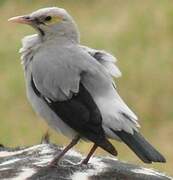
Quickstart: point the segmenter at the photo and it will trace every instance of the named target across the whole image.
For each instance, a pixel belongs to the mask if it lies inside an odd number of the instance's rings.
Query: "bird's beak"
[[[31,25],[33,21],[32,20],[30,17],[31,16],[26,15],[22,16],[19,16],[13,17],[7,20],[10,22],[16,23],[25,24]]]

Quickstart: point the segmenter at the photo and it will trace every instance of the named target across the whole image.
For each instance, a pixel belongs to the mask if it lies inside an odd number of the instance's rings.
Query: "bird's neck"
[[[50,28],[48,29],[43,29],[43,32],[45,33],[39,33],[40,38],[44,41],[46,41],[54,39],[58,39],[60,41],[66,41],[78,43],[80,42],[80,34],[78,30],[77,25],[72,21],[68,26],[67,28],[67,24],[62,24],[51,29]]]
[[[71,43],[78,43],[80,42],[79,35],[80,34],[74,33],[69,33],[71,34],[64,32],[57,32],[56,35],[52,33],[53,34],[49,33],[51,34],[45,34],[44,36],[40,35],[40,37],[42,40],[42,42],[52,41],[56,41],[55,40],[59,43],[68,43],[66,42]]]

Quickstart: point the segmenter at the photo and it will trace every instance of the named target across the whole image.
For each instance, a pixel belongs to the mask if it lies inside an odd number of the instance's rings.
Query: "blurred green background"
[[[82,44],[90,46],[94,48],[103,49],[113,53],[118,59],[118,64],[123,74],[122,78],[116,80],[119,92],[128,105],[134,110],[139,117],[141,126],[141,131],[150,141],[153,144],[164,154],[167,160],[166,164],[145,165],[124,145],[117,142],[113,142],[119,151],[119,159],[140,164],[147,167],[153,167],[161,170],[173,175],[172,169],[173,165],[173,79],[173,4],[171,0],[147,0],[143,1],[135,0],[71,0],[61,0],[57,1],[49,0],[12,0],[0,0],[0,10],[1,14],[0,19],[0,107],[0,143],[10,146],[24,146],[39,143],[42,136],[48,128],[44,121],[40,120],[33,111],[26,98],[25,91],[25,86],[22,68],[20,64],[20,56],[17,51],[21,46],[20,39],[26,35],[36,33],[30,27],[19,25],[14,25],[7,22],[7,19],[14,16],[28,13],[42,7],[57,6],[67,9],[72,15],[80,28]],[[62,145],[66,145],[70,140],[50,130],[51,136],[51,140],[56,143]],[[81,143],[76,148],[85,154],[91,146],[91,144],[85,143]],[[96,153],[100,155],[109,155],[100,149]]]

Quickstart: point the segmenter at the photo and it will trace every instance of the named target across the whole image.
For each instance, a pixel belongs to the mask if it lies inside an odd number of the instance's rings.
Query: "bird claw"
[[[57,163],[49,163],[47,167],[52,168],[57,168],[59,164]]]

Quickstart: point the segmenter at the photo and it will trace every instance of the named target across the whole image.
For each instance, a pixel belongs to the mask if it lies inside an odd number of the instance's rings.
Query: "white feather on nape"
[[[80,46],[85,50],[93,57],[104,66],[107,72],[112,76],[113,76],[117,78],[121,76],[122,75],[120,70],[119,69],[116,65],[117,60],[114,56],[109,53],[106,52],[102,50],[91,49],[91,48],[84,46]]]

